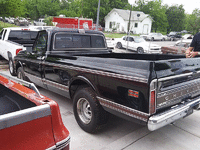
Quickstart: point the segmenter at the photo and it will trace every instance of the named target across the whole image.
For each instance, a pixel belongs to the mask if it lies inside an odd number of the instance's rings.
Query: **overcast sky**
[[[187,13],[191,14],[192,12],[195,8],[199,8],[200,10],[200,0],[163,0],[163,3],[161,4],[168,4],[169,6],[177,4],[179,5],[183,4],[186,14]],[[136,1],[134,0],[128,0],[131,5],[132,2],[132,4]]]

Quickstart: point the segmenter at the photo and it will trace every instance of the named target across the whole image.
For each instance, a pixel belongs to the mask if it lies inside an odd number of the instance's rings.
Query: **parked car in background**
[[[13,24],[14,24],[15,18],[11,17],[10,18],[9,16],[8,23]]]
[[[8,22],[9,18],[7,17],[5,17],[4,22]]]
[[[185,54],[185,52],[190,45],[190,44],[192,40],[193,39],[188,39],[186,40],[181,40],[177,41],[175,45],[161,47],[161,50],[163,54]]]
[[[181,33],[188,33],[188,31],[184,30],[182,30]]]
[[[126,48],[128,44],[128,49],[136,51],[138,53],[161,53],[161,47],[159,45],[150,43],[145,41],[142,37],[132,36],[123,36],[122,38],[118,39],[117,39],[116,43],[116,47],[119,48]]]
[[[167,34],[168,38],[169,36],[172,42],[173,41],[180,40],[182,37],[182,33],[180,32],[169,32],[171,33]]]
[[[29,21],[22,17],[17,17],[14,22],[15,25],[20,26],[28,26],[29,25]]]
[[[106,37],[106,39],[107,47],[111,49],[114,49],[115,45],[116,45],[115,42],[114,38],[112,38]]]
[[[152,40],[150,41],[159,40],[164,41],[165,40],[165,36],[164,36],[160,33],[150,33],[147,35],[140,35],[140,37],[142,37],[146,40]]]
[[[0,21],[4,21],[3,17],[0,17]]]
[[[182,36],[182,39],[192,39],[193,37],[193,35],[191,34],[186,34]]]
[[[38,20],[33,22],[34,25],[37,26],[46,26],[46,23],[44,22],[44,18],[39,18]]]

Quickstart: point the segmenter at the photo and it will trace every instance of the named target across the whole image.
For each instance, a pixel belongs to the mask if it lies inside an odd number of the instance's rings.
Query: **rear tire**
[[[24,80],[25,80],[25,75],[22,67],[19,67],[17,71],[17,78]]]
[[[9,71],[12,76],[16,76],[17,75],[14,69],[14,64],[12,60],[13,59],[9,59]]]
[[[93,90],[89,87],[82,87],[78,89],[74,96],[73,101],[73,109],[75,118],[80,127],[85,131],[89,133],[93,133],[100,129],[100,126],[107,123],[108,117],[107,118],[107,113],[102,107],[99,103]]]
[[[121,49],[122,47],[122,46],[121,42],[118,42],[117,44],[117,48]]]

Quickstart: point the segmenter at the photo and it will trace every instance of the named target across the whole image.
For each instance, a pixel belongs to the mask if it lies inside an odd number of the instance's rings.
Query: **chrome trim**
[[[187,73],[179,75],[175,75],[171,76],[158,79],[158,82],[172,79],[186,76],[189,76],[193,74],[193,72],[189,72],[191,73]]]
[[[147,122],[149,117],[149,114],[136,110],[120,104],[113,102],[97,96],[97,98],[102,106],[104,106],[111,109],[119,112],[131,117]]]
[[[31,76],[29,77],[34,78],[38,80],[42,80],[40,81],[44,83],[43,84],[49,85],[53,87],[55,87],[61,90],[63,90],[69,92],[69,87],[55,82],[49,80],[43,79],[38,77],[25,72],[26,77],[27,76]]]
[[[61,69],[69,69],[73,70],[86,72],[89,73],[101,75],[106,76],[104,75],[111,77],[121,79],[132,81],[140,82],[144,83],[148,83],[148,79],[139,77],[136,77],[125,75],[114,73],[112,73],[104,71],[97,70],[84,68],[71,66],[64,64],[66,65],[55,64],[57,63],[54,63],[44,62],[40,64],[45,65],[47,65],[55,67],[59,67]],[[29,60],[29,62],[36,63],[38,62],[34,60]],[[27,60],[25,59],[18,59],[21,60]]]
[[[45,62],[44,64],[47,65],[55,67],[58,67],[62,69],[69,69],[73,70],[86,72],[89,73],[101,75],[105,76],[105,75],[110,77],[122,79],[133,81],[141,82],[143,83],[147,83],[148,81],[148,79],[137,77],[129,76],[115,73],[111,73],[109,72],[96,70],[84,68],[71,66],[66,65],[62,65],[58,64]]]
[[[41,80],[45,83],[44,84],[54,87],[55,87],[61,90],[63,90],[69,92],[69,87],[55,82],[49,80],[43,79]]]
[[[30,108],[29,108],[22,110],[13,112],[6,114],[0,116],[0,130],[3,129],[17,125],[30,121],[44,117],[51,115],[51,110],[49,105],[48,104],[44,104],[44,105],[37,106]]]
[[[6,75],[7,74],[0,73],[0,75],[1,75],[7,78],[8,79],[20,84],[29,88],[33,90],[33,92],[34,90],[36,94],[41,98],[43,98],[43,96],[42,96],[37,88],[34,83],[31,83],[24,80],[21,80],[21,79]]]
[[[162,113],[151,116],[148,121],[148,128],[151,132],[152,131],[156,130],[171,123],[176,121],[177,120],[187,116],[193,113],[193,107],[199,104],[200,104],[200,97],[199,97],[193,100],[187,100],[190,102],[186,102],[170,109],[163,112]]]
[[[67,138],[61,141],[56,143],[57,144],[45,150],[61,150],[66,147],[70,144],[70,136],[67,137]]]
[[[51,147],[44,150],[57,150],[56,147],[56,145],[55,145]]]
[[[62,149],[70,144],[70,136],[67,137],[67,138],[61,141],[56,143],[56,146],[57,150],[61,150]]]

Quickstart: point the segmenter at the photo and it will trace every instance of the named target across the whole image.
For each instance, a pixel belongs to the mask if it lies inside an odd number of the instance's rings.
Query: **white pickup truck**
[[[11,27],[7,28],[3,28],[3,29],[0,33],[0,55],[9,61],[9,70],[12,76],[13,75],[17,74],[14,72],[13,65],[13,60],[14,56],[16,56],[19,51],[23,50],[27,50],[32,49],[33,44],[36,38],[37,34],[39,30],[35,29],[26,28],[18,27]]]
[[[34,26],[46,26],[47,24],[43,21],[46,19],[40,18],[36,21],[34,21]]]

